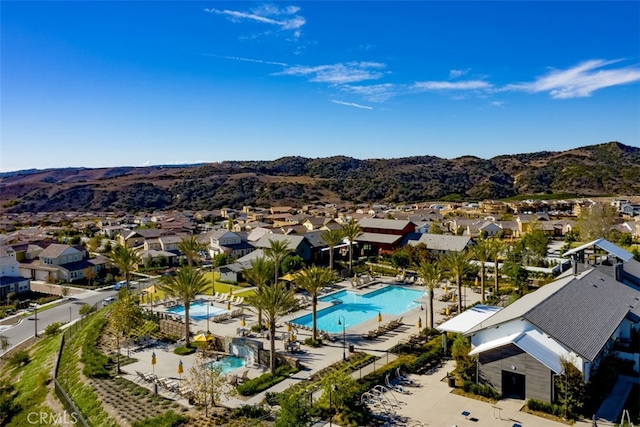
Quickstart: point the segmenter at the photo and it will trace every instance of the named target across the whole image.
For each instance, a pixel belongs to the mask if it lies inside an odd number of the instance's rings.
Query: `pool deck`
[[[511,426],[515,420],[526,421],[526,425],[549,426],[560,424],[519,412],[522,401],[499,403],[503,410],[500,420],[492,417],[492,405],[451,394],[446,385],[440,381],[453,366],[449,363],[432,375],[413,376],[424,386],[411,390],[412,394],[401,396],[408,403],[397,410],[398,414],[432,425],[507,425]],[[361,335],[379,326],[375,318],[345,330],[346,343],[342,341],[342,333],[331,334],[337,339],[318,348],[302,347],[305,352],[292,354],[286,352],[285,343],[280,338],[287,334],[286,322],[311,312],[310,306],[282,318],[277,326],[276,351],[297,358],[306,368],[266,391],[280,392],[300,381],[306,379],[318,371],[342,359],[344,350],[348,354],[348,345],[353,344],[356,350],[379,356],[376,366],[395,360],[395,356],[387,351],[400,341],[418,332],[417,324],[420,317],[423,325],[427,326],[427,309],[428,299],[424,297],[424,304],[403,314],[403,325],[373,340],[366,340]],[[182,361],[184,366],[183,378],[196,361],[196,355],[180,356],[173,353],[175,346],[159,345],[130,354],[139,361],[123,367],[124,376],[145,386],[151,388],[150,384],[142,382],[136,377],[136,371],[147,373],[154,371],[157,376],[180,381],[176,366]],[[210,331],[217,336],[237,337],[237,331],[240,327],[240,317],[217,323],[209,322]],[[404,286],[391,278],[383,278],[366,288],[355,290],[347,281],[338,283],[332,291],[321,296],[346,289],[362,293],[371,292],[390,284]],[[247,404],[262,404],[266,392],[245,399],[238,395],[222,399],[221,404],[228,407],[236,407]],[[437,288],[434,293],[434,320],[437,325],[446,319],[440,312],[453,303],[439,301],[444,292],[443,288]],[[267,371],[266,367],[252,366],[237,369],[229,373],[239,375],[248,369],[248,378],[254,378]],[[247,328],[257,321],[257,317],[246,305],[244,311]],[[192,321],[191,330],[196,333],[207,330],[207,321]],[[467,305],[480,301],[480,294],[466,289]],[[480,422],[468,420],[459,413],[467,409],[474,415],[479,415]],[[311,331],[299,329],[295,333],[299,342],[311,336]],[[353,373],[354,379],[365,375],[374,369],[374,364]],[[187,405],[187,401],[160,389],[161,394]],[[269,349],[269,339],[252,336],[253,340],[261,341],[265,349]],[[157,363],[151,366],[151,355],[155,350]],[[318,310],[331,305],[328,301],[318,304]],[[214,306],[227,309],[225,303],[213,302]],[[425,290],[419,285],[405,285],[412,289]],[[383,325],[395,318],[383,319]],[[211,298],[203,295],[204,300]]]

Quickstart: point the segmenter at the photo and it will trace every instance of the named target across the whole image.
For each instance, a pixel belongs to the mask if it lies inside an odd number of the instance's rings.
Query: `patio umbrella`
[[[420,317],[418,320],[417,327],[419,330],[422,329],[422,321]]]
[[[180,359],[178,366],[177,371],[180,376],[180,380],[181,378],[181,376],[183,372],[183,364],[181,360]]]
[[[197,342],[205,342],[213,340],[213,336],[214,335],[201,333],[201,334],[196,335],[193,340]]]
[[[228,311],[231,310],[231,303],[229,300],[227,303],[227,309]]]
[[[241,319],[241,327],[245,327],[246,326],[246,322],[244,316]]]
[[[157,361],[155,352],[152,352],[151,362],[152,366],[152,373],[154,374],[155,369],[155,365]]]
[[[378,323],[381,323],[382,321],[382,316],[380,311],[378,314],[377,321],[378,319]]]
[[[144,292],[151,293],[157,293],[157,289],[155,285],[153,285],[147,288],[143,289]]]
[[[229,297],[233,296],[233,290],[230,286],[229,291]]]
[[[287,323],[287,332],[291,332],[292,330],[292,328],[291,323]]]

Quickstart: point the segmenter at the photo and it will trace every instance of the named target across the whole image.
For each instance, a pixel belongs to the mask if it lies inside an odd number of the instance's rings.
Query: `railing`
[[[79,409],[71,397],[66,392],[58,381],[57,379],[58,375],[60,361],[65,343],[65,337],[72,334],[72,333],[69,327],[62,335],[61,343],[56,360],[54,371],[54,390],[56,395],[59,399],[72,420],[78,425],[84,427],[89,427],[90,425],[84,417]]]

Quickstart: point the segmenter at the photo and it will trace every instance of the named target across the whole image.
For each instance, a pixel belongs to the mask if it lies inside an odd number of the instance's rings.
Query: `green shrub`
[[[256,394],[265,390],[278,383],[288,377],[288,375],[297,371],[289,365],[282,365],[276,369],[275,375],[270,373],[266,373],[256,378],[249,380],[238,386],[237,390],[240,395],[247,396]]]
[[[275,406],[280,405],[280,399],[281,393],[273,392],[267,392],[265,395],[265,400],[267,404],[271,406]]]
[[[107,319],[101,318],[97,321],[87,326],[85,340],[82,346],[82,355],[81,360],[85,365],[83,369],[83,372],[86,376],[100,378],[105,378],[111,376],[106,366],[110,361],[109,357],[105,355],[96,349],[95,345],[103,327],[107,323]]]
[[[150,417],[143,420],[132,423],[132,427],[176,427],[188,423],[189,420],[190,419],[182,415],[176,413],[172,410],[171,410],[161,415],[153,418]]]
[[[8,363],[12,366],[20,367],[25,366],[30,362],[30,358],[29,353],[27,350],[21,350],[12,355]]]
[[[322,346],[322,339],[319,339],[315,340],[311,337],[304,339],[304,344],[309,346],[315,348]]]
[[[194,353],[197,349],[197,347],[193,346],[185,347],[187,346],[178,346],[174,351],[175,354],[180,355],[188,355]]]
[[[45,329],[45,336],[50,337],[58,334],[62,325],[60,322],[55,322],[48,325]]]
[[[260,406],[250,405],[243,405],[233,409],[231,413],[232,418],[253,418],[255,419],[262,418],[269,414],[270,412]]]
[[[564,409],[562,405],[554,404],[546,402],[536,399],[529,399],[526,404],[529,410],[541,412],[561,417],[564,415]]]
[[[499,392],[490,386],[482,384],[477,384],[471,381],[465,381],[462,388],[466,392],[474,394],[480,396],[488,398],[497,400],[501,397]]]

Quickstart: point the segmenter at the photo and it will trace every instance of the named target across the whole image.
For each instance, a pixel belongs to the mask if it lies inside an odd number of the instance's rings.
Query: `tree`
[[[247,297],[247,303],[252,306],[257,310],[261,310],[269,325],[268,326],[270,341],[270,367],[271,373],[275,375],[276,363],[275,338],[276,324],[280,318],[291,311],[296,305],[293,289],[287,290],[283,283],[276,283],[271,286],[264,286],[257,288],[254,295]]]
[[[410,263],[410,257],[405,250],[400,249],[393,252],[391,256],[391,263],[395,269],[405,269],[409,267]]]
[[[87,281],[89,286],[91,286],[92,282],[97,278],[97,274],[94,268],[95,267],[88,267],[84,269],[83,268],[83,273],[84,277]]]
[[[497,295],[499,287],[500,270],[499,263],[502,258],[502,254],[504,250],[504,243],[499,239],[496,238],[489,240],[487,244],[490,255],[489,259],[494,263],[494,281],[495,279],[494,295]]]
[[[571,416],[578,416],[579,412],[583,405],[585,392],[585,385],[582,374],[571,361],[563,357],[560,360],[563,374],[555,377],[555,384],[558,398],[562,403],[564,407],[564,418]]]
[[[289,247],[289,241],[285,240],[273,240],[269,239],[270,246],[263,249],[264,252],[267,257],[270,258],[274,265],[274,283],[278,282],[280,266],[281,262],[286,255],[292,252]]]
[[[462,279],[466,273],[466,272],[469,267],[468,259],[466,254],[462,252],[450,251],[443,256],[440,261],[444,269],[448,271],[450,278],[454,279],[457,285],[458,299],[458,313],[461,313],[463,308],[462,301]]]
[[[519,264],[511,261],[505,261],[502,271],[511,279],[513,283],[516,288],[523,289],[525,285],[527,285],[529,275],[529,271]]]
[[[441,266],[437,263],[431,263],[424,261],[418,265],[417,272],[418,276],[422,279],[425,287],[427,287],[429,294],[429,319],[428,323],[429,327],[434,328],[434,307],[433,303],[434,297],[434,291],[442,279],[443,273]]]
[[[334,256],[334,251],[335,247],[342,243],[344,238],[342,230],[327,230],[321,233],[321,238],[329,248],[329,266],[330,270],[333,270]]]
[[[354,221],[352,220],[347,223],[342,225],[341,228],[343,236],[347,239],[348,243],[349,253],[349,273],[351,274],[353,267],[353,245],[356,238],[362,234],[362,231],[359,225]]]
[[[130,331],[139,326],[142,322],[142,313],[139,305],[131,293],[124,289],[119,292],[118,300],[110,306],[109,327],[112,336],[115,338],[117,359],[116,372],[120,373],[120,344],[122,337],[126,336]]]
[[[523,238],[523,241],[528,251],[532,254],[539,259],[546,257],[548,249],[549,238],[547,234],[543,230],[534,228],[531,232],[526,234]]]
[[[196,363],[190,368],[184,382],[192,392],[192,397],[195,403],[205,407],[205,417],[208,417],[208,410],[209,406],[215,407],[221,398],[233,394],[230,390],[226,388],[226,379],[222,372],[221,366],[210,366],[208,365],[203,353],[199,353]]]
[[[302,257],[294,253],[290,253],[284,257],[281,263],[281,270],[284,275],[291,272],[300,270],[304,264]]]
[[[178,244],[178,250],[186,257],[188,265],[191,266],[197,263],[197,262],[201,257],[201,252],[205,249],[205,245],[199,242],[196,236],[190,236],[182,239]]]
[[[258,288],[268,286],[273,276],[273,270],[274,268],[273,263],[262,257],[261,257],[251,261],[251,267],[243,272],[245,278],[249,283]],[[262,311],[258,309],[258,324],[262,326]]]
[[[96,311],[96,307],[93,305],[87,303],[83,303],[79,308],[79,312],[80,316],[84,317]]]
[[[185,346],[189,348],[190,342],[190,332],[189,309],[190,304],[199,294],[203,294],[209,285],[204,273],[191,266],[187,266],[178,270],[175,276],[169,275],[163,276],[158,284],[158,288],[170,296],[179,298],[185,309]]]
[[[132,249],[125,246],[117,245],[112,252],[112,262],[119,270],[126,280],[126,288],[129,288],[130,281],[132,272],[136,270],[141,261],[140,255]]]
[[[491,253],[488,241],[486,240],[479,240],[473,248],[471,252],[471,256],[475,258],[480,264],[481,288],[481,301],[484,305],[485,301],[485,290],[486,268],[486,263],[491,257]]]
[[[618,215],[614,207],[600,203],[598,203],[582,210],[576,221],[582,241],[591,241],[600,238],[607,238]]]
[[[317,339],[317,329],[316,325],[317,317],[317,305],[319,292],[329,284],[334,282],[336,278],[334,274],[330,269],[314,266],[309,268],[304,269],[296,275],[296,284],[307,291],[311,295],[312,305],[312,337],[315,342]]]
[[[275,423],[275,427],[309,426],[312,420],[311,411],[311,405],[308,396],[304,396],[304,391],[297,392],[291,392],[281,393],[280,396],[279,402],[281,409],[278,413]]]
[[[93,236],[88,240],[87,244],[87,248],[92,252],[96,252],[100,248],[102,241],[102,237],[100,236]]]
[[[70,289],[69,291],[69,286],[65,285],[61,285],[60,289],[62,297],[65,298],[68,296]]]
[[[431,221],[430,223],[429,232],[431,234],[442,234],[444,233],[441,227],[435,222]]]
[[[472,381],[476,371],[476,366],[475,357],[468,355],[471,350],[471,344],[469,339],[461,334],[455,334],[451,348],[452,357],[456,362],[456,371],[462,381]]]

